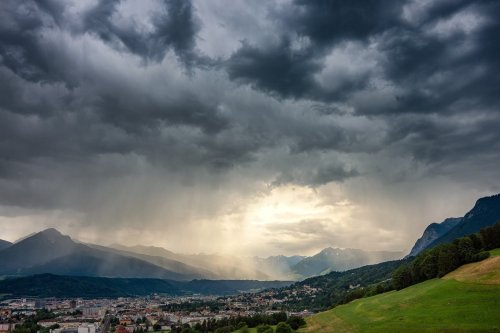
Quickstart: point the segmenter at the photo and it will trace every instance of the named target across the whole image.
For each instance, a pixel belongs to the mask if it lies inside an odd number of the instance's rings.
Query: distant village
[[[237,317],[248,317],[258,314],[270,314],[284,312],[289,316],[305,317],[313,314],[306,309],[296,312],[286,311],[282,305],[286,301],[299,298],[301,293],[315,293],[316,289],[305,286],[301,290],[285,291],[290,295],[284,295],[282,291],[272,289],[258,293],[248,293],[231,296],[202,296],[168,297],[157,295],[146,297],[118,298],[114,299],[59,299],[55,298],[35,299],[28,298],[8,299],[0,302],[0,333],[23,332],[16,328],[22,327],[26,320],[31,320],[42,311],[50,315],[46,318],[37,320],[37,324],[41,326],[43,332],[54,333],[126,333],[159,332],[170,331],[174,326],[187,325],[193,327],[209,320]]]

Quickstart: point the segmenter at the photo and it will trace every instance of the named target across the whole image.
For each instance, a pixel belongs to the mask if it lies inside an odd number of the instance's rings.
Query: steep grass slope
[[[483,284],[487,284],[500,285],[500,256],[495,256],[477,263],[466,264],[462,266],[456,270],[448,274],[443,278],[448,280],[451,279],[462,282],[474,283]]]
[[[500,266],[499,256],[477,263],[466,265],[451,273],[442,279],[433,279],[396,292],[391,292],[368,298],[360,299],[345,305],[339,306],[329,311],[320,313],[307,319],[308,326],[300,332],[357,332],[376,333],[405,332],[500,332]],[[500,250],[493,250],[492,254],[500,253]]]

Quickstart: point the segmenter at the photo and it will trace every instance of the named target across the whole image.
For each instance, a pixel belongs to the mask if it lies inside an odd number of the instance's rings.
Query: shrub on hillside
[[[284,322],[280,322],[277,326],[275,332],[276,333],[292,333],[293,331],[291,327],[286,323]]]
[[[305,320],[301,317],[294,316],[290,316],[286,322],[293,330],[297,330],[301,327],[306,326],[306,324]]]
[[[257,326],[257,333],[273,333],[273,328],[271,326],[265,324]]]

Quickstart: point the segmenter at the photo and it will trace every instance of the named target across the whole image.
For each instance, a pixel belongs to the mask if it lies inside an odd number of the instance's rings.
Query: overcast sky
[[[11,240],[51,226],[78,239],[106,244],[112,243],[158,245],[179,252],[225,252],[244,255],[311,254],[326,246],[362,248],[368,250],[408,250],[429,223],[465,214],[479,197],[500,192],[500,1],[463,1],[441,0],[395,1],[141,0],[105,1],[91,0],[1,0],[0,9],[0,238]]]

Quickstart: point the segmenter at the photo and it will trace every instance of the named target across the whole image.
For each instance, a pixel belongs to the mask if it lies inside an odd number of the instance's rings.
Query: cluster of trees
[[[119,318],[114,316],[110,318],[110,332],[115,332],[116,330],[116,326],[119,325]]]
[[[274,330],[272,326],[264,324],[262,325],[257,326],[257,330],[256,328],[257,333],[291,333],[295,330],[287,323],[285,322],[281,322],[276,325],[276,329]],[[242,333],[249,333],[250,329],[246,326],[244,326],[238,330]]]
[[[51,311],[46,310],[42,309],[36,311],[35,315],[25,318],[22,324],[18,324],[12,333],[35,333],[39,332],[44,333],[48,333],[50,328],[46,328],[38,325],[38,321],[42,320],[47,319],[55,318],[56,315]],[[51,327],[52,329],[58,327]],[[21,318],[17,318],[18,320]]]
[[[431,249],[427,250],[415,257],[411,263],[399,267],[393,274],[392,279],[393,287],[398,290],[420,282],[434,278],[443,276],[464,264],[479,261],[487,258],[490,254],[486,251],[500,247],[500,222],[492,226],[482,229],[479,233],[473,234],[457,239],[450,243],[442,244]]]
[[[388,281],[384,281],[379,283],[367,286],[368,287],[361,287],[353,290],[344,294],[342,298],[336,305],[345,304],[350,302],[356,299],[373,296],[393,290],[394,290],[392,283]]]
[[[205,320],[202,324],[198,323],[192,328],[187,324],[180,326],[172,326],[172,332],[177,333],[206,333],[210,332],[221,333],[232,332],[239,329],[241,333],[249,332],[249,328],[253,328],[256,327],[258,333],[288,333],[298,329],[306,324],[305,320],[300,317],[292,316],[288,317],[285,312],[280,312],[268,315],[262,314],[257,314],[252,316],[244,317],[224,318],[219,320],[213,319]],[[272,330],[274,325],[276,325],[276,331]]]

